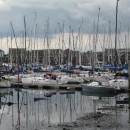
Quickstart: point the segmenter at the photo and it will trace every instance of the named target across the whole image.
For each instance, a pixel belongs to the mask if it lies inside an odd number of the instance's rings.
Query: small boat
[[[118,93],[116,92],[120,91],[120,87],[117,86],[103,85],[103,83],[99,82],[92,82],[88,84],[81,84],[82,90],[85,90],[93,92],[93,91],[101,93]]]
[[[48,76],[44,75],[47,77],[45,77],[41,75],[42,76],[36,77],[31,77],[25,78],[21,78],[22,83],[27,84],[36,84],[34,85],[41,84],[39,85],[44,84],[54,84],[52,85],[57,84],[64,84],[68,83],[68,81],[66,77],[63,77],[59,76],[55,79],[49,76],[48,74]]]

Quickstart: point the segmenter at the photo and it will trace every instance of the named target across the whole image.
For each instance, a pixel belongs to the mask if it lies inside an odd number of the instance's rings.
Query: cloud
[[[60,49],[58,48],[65,50],[69,48],[73,50],[79,50],[83,52],[86,52],[90,50],[93,50],[93,34],[83,34],[83,39],[81,43],[79,40],[79,34],[77,33],[73,33],[73,38],[71,34],[70,46],[69,43],[69,33],[64,33],[64,43],[62,43],[62,35],[60,34],[52,35],[54,36],[50,39],[49,40],[49,48],[52,49]],[[11,39],[12,38],[8,37],[8,45],[7,42],[7,38],[2,38],[1,41],[2,44],[1,45],[2,50],[4,50],[6,55],[7,53],[8,55],[9,48],[25,48],[25,43],[23,38],[21,37],[17,37],[16,40],[16,42],[14,38],[13,37],[12,44],[11,46]],[[104,34],[106,35],[102,34],[98,34],[98,38],[96,46],[96,51],[103,51],[103,48],[108,48],[108,46],[109,46],[112,48],[116,47],[115,46],[115,34],[111,34],[111,46],[109,44],[109,37],[107,33]],[[47,45],[47,41],[45,38],[45,43],[43,38],[41,38],[35,39],[35,43],[34,45],[34,40],[33,36],[30,40],[30,37],[27,37],[26,46],[27,50],[34,50],[34,47],[36,51],[37,50],[48,49]],[[123,32],[119,38],[118,37],[117,44],[117,48],[125,48],[125,45],[128,44],[128,38],[127,36],[127,41],[125,44],[125,38],[124,40],[125,35],[129,32]],[[104,40],[104,35],[105,37],[105,43]],[[76,41],[76,37],[78,38]]]
[[[0,0],[0,11],[9,11],[10,9],[10,7],[6,1]]]
[[[65,0],[67,1],[55,0],[52,1],[50,0],[47,1],[43,0],[0,0],[0,7],[1,5],[0,12],[1,19],[0,24],[0,35],[1,33],[3,38],[2,38],[4,43],[7,43],[6,36],[10,37],[11,33],[11,29],[10,22],[12,22],[13,26],[14,32],[18,40],[19,41],[21,37],[21,31],[24,31],[24,20],[23,16],[27,15],[26,16],[27,37],[34,37],[34,17],[35,17],[33,12],[36,12],[37,34],[39,39],[42,39],[39,41],[43,42],[45,28],[46,20],[49,16],[49,25],[50,37],[53,44],[55,40],[54,37],[55,31],[56,29],[56,35],[59,35],[58,24],[59,22],[62,31],[63,19],[65,22],[64,26],[65,28],[65,32],[67,36],[69,32],[69,24],[73,30],[74,34],[78,35],[79,29],[80,25],[81,27],[81,21],[83,17],[83,35],[88,39],[87,35],[91,35],[95,32],[93,31],[94,25],[94,20],[95,22],[95,27],[97,24],[97,22],[99,10],[99,5],[100,7],[99,24],[99,30],[98,30],[100,34],[103,34],[103,30],[105,26],[106,32],[107,33],[108,33],[109,25],[109,21],[111,21],[111,33],[114,34],[115,32],[115,24],[116,4],[116,0],[110,2],[109,0]],[[119,8],[118,17],[118,32],[120,31],[121,33],[129,31],[128,30],[130,16],[128,12],[130,12],[130,4],[129,0],[124,0],[126,1],[119,1],[119,3],[118,10]],[[66,47],[67,45],[68,41],[67,43],[66,41]],[[121,30],[120,28],[121,25]]]

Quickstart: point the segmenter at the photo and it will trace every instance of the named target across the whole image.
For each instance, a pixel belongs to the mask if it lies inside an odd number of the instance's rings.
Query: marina
[[[129,12],[130,2],[127,0],[123,1],[115,0],[111,1],[107,0],[98,0],[94,1],[86,0],[76,0],[64,1],[56,0],[52,1],[32,0],[18,0],[16,3],[16,0],[0,0],[0,14],[1,18],[0,25],[0,103],[0,130],[130,130],[130,37]]]

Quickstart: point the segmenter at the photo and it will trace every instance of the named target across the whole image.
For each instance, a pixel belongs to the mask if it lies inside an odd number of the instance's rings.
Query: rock
[[[63,128],[63,130],[69,130],[71,129]]]
[[[99,125],[97,125],[97,127],[102,127]]]

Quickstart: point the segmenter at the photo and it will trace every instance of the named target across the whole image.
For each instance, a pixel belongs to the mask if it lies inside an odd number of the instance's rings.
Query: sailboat
[[[99,81],[96,82],[94,81],[88,84],[82,84],[81,86],[83,90],[85,90],[92,91],[93,93],[93,91],[101,93],[108,93],[113,92],[111,93],[115,92],[113,93],[120,91],[121,90],[118,84],[117,83],[115,84],[116,83],[112,80],[113,81],[111,84],[111,81],[109,82],[110,81],[106,82],[97,82]],[[115,73],[116,71],[117,59],[116,55],[117,57],[117,19],[118,5],[118,0],[117,0],[116,11],[116,27],[115,31],[116,29],[115,36]],[[97,25],[97,31],[98,33],[98,23]],[[97,34],[96,35],[96,42],[97,40]],[[98,19],[99,21],[99,17],[98,15]],[[100,7],[99,10],[100,12]]]
[[[0,88],[4,88],[8,87],[6,88],[10,87],[10,82],[9,81],[4,79],[3,77],[2,79],[2,73],[0,73]],[[0,52],[1,54],[1,59],[0,63],[1,61],[0,65],[1,63],[0,69],[2,69],[3,68],[2,63],[2,54],[3,56],[2,52]]]
[[[117,73],[116,69],[117,71],[117,64],[118,66],[117,60],[118,62],[118,58],[117,55],[118,57],[117,52],[117,21],[118,7],[118,1],[120,0],[117,0],[116,9],[116,22],[115,35],[115,79],[114,80],[110,80],[109,83],[110,85],[119,86],[125,88],[123,87],[128,87],[128,80],[126,79],[116,79],[116,76],[119,76],[121,74]],[[127,76],[128,76],[128,75],[127,74]]]
[[[120,87],[116,86],[111,86],[108,84],[107,86],[106,83],[100,82],[92,82],[88,84],[83,84],[81,85],[82,89],[82,90],[94,92],[103,93],[119,93],[117,92],[121,90]]]

